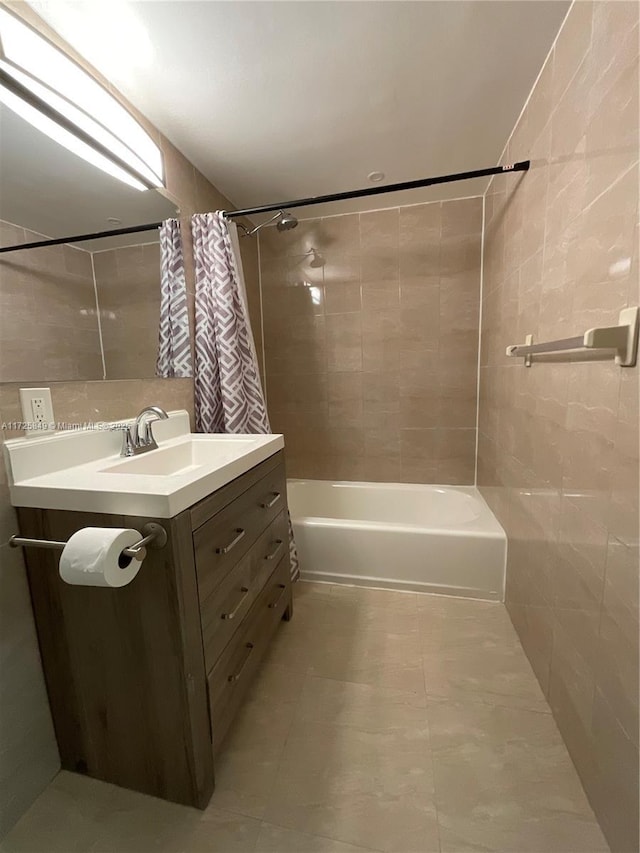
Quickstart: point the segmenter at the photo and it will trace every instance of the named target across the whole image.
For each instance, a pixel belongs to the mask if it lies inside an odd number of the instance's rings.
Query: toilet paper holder
[[[148,522],[142,527],[143,538],[123,550],[122,555],[141,561],[145,559],[147,546],[158,548],[164,547],[168,539],[166,531],[158,522]],[[26,538],[13,534],[9,540],[9,546],[14,548],[21,547],[33,547],[57,550],[63,550],[67,543],[61,541]]]

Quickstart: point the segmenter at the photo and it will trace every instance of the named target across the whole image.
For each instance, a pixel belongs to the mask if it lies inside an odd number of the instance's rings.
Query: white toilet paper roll
[[[106,587],[121,587],[131,582],[138,572],[142,562],[128,557],[121,557],[122,550],[141,540],[142,535],[135,529],[86,527],[71,536],[62,552],[59,565],[59,572],[62,579],[69,584],[78,585]]]

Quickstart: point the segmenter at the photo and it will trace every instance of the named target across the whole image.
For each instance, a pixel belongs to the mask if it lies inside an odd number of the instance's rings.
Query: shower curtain
[[[193,376],[186,286],[180,229],[180,222],[176,219],[170,219],[163,222],[159,230],[161,259],[161,295],[158,349],[156,364],[156,375],[166,378],[187,377]]]
[[[196,429],[201,432],[242,433],[271,433],[270,426],[259,374],[248,314],[239,251],[234,251],[230,227],[221,212],[194,215],[191,220],[196,280],[195,341],[195,401]],[[299,573],[298,558],[291,524],[289,520],[291,572],[294,581]]]

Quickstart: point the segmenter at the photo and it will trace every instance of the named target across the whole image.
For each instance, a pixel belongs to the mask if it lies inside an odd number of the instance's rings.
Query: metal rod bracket
[[[529,353],[524,356],[524,366],[529,369],[532,365],[532,357],[530,353]],[[529,346],[533,344],[533,334],[528,334],[525,339],[525,343]]]
[[[141,561],[146,557],[146,547],[162,548],[167,544],[168,538],[165,528],[157,522],[148,522],[142,527],[143,539],[122,550],[122,555]],[[12,534],[8,543],[11,548],[26,547],[32,547],[62,551],[68,543],[61,541],[27,538]]]

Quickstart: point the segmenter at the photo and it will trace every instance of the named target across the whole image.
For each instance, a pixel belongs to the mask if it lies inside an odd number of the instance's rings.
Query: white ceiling
[[[371,186],[366,177],[372,170],[384,171],[388,183],[495,165],[569,6],[564,0],[501,0],[446,0],[439,2],[228,2],[181,0],[32,0],[30,5],[134,103],[238,207]],[[486,181],[473,181],[312,209],[314,215],[477,194],[485,189]]]

